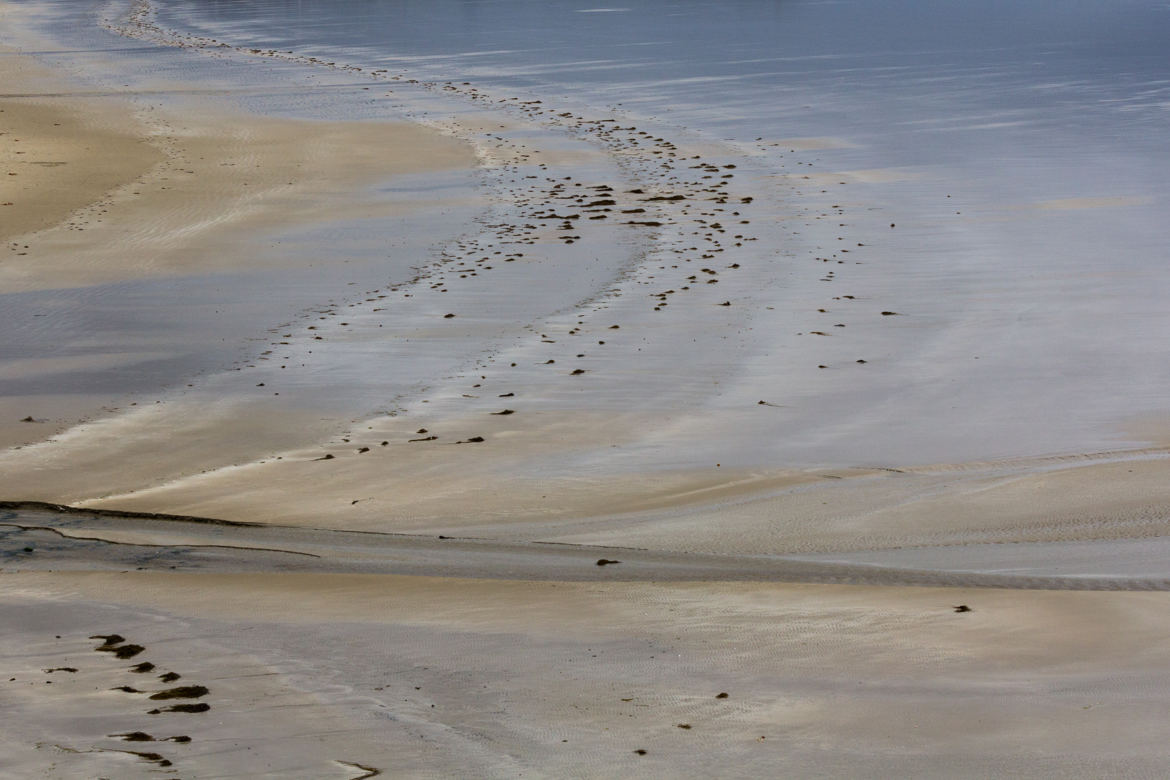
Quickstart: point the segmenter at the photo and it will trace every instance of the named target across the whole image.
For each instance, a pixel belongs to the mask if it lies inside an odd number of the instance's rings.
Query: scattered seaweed
[[[123,660],[134,657],[146,650],[143,646],[135,644],[126,644],[112,650],[116,658]]]
[[[147,712],[152,715],[159,714],[165,712],[188,713],[201,713],[209,711],[211,708],[209,704],[203,703],[198,703],[194,704],[178,704],[159,709],[157,708]]]
[[[164,700],[186,698],[199,698],[206,695],[210,692],[207,687],[200,685],[190,685],[177,687],[157,692],[148,697],[152,700]]]

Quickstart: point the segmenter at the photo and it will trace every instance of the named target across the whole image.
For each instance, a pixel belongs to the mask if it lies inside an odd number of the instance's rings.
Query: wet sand
[[[0,444],[30,445],[137,401],[127,397],[188,379],[183,373],[216,366],[236,345],[212,345],[257,327],[271,327],[300,298],[320,257],[255,245],[255,238],[283,225],[304,230],[341,219],[393,221],[435,204],[371,197],[370,188],[392,176],[437,175],[472,165],[476,157],[465,145],[409,123],[279,121],[238,111],[193,92],[177,110],[135,94],[81,87],[10,49],[4,52],[6,93],[0,150],[7,174],[2,183],[4,257],[0,278],[12,304],[8,349],[0,366],[0,377],[11,388],[0,401]],[[156,373],[143,366],[172,363]]]
[[[876,440],[887,408],[899,408],[899,371],[928,369],[922,353],[897,357],[930,330],[928,305],[841,253],[863,254],[877,218],[862,216],[853,240],[773,276],[749,248],[759,225],[841,218],[852,204],[813,187],[804,173],[788,180],[789,214],[759,205],[773,179],[744,170],[726,147],[677,141],[562,108],[479,94],[472,85],[431,84],[416,89],[495,105],[421,124],[272,118],[172,84],[166,98],[86,90],[9,50],[1,51],[0,161],[16,175],[1,183],[4,291],[36,295],[19,332],[30,347],[0,363],[7,381],[60,378],[58,392],[11,392],[0,400],[0,652],[16,728],[0,736],[0,754],[16,772],[65,776],[1152,776],[1166,771],[1165,641],[1169,573],[1135,541],[1167,534],[1167,457],[1158,416],[1060,454],[932,459],[962,445],[929,437],[936,418],[901,423]],[[79,337],[69,354],[54,354],[57,334],[37,320],[61,302],[196,297],[191,339],[232,339],[234,363],[217,356],[198,370],[164,317],[130,324],[97,351]],[[864,169],[816,180],[815,187],[903,181],[902,173]],[[208,41],[180,39],[184,55],[281,59],[276,52],[221,52]],[[453,186],[420,199],[421,182],[481,176],[475,193]],[[764,142],[814,154],[848,140],[801,138]],[[388,250],[368,235],[378,223],[419,243]],[[144,354],[172,357],[149,383],[137,377]],[[314,271],[316,263],[341,258],[368,270]],[[219,307],[224,287],[263,302]],[[157,38],[147,14],[123,32]],[[406,271],[378,270],[388,255]],[[1007,454],[1023,451],[1015,440],[998,444]]]

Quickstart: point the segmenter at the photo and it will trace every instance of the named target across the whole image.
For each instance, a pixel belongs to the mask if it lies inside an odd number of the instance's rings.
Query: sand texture
[[[164,29],[147,2],[118,4],[98,28],[125,50],[95,48],[78,61],[29,4],[0,4],[0,309],[7,338],[0,350],[0,775],[52,778],[683,777],[1160,777],[1170,771],[1166,536],[1170,535],[1170,416],[1159,369],[1123,373],[1157,346],[1157,333],[1134,328],[1157,302],[1158,282],[1124,314],[1087,328],[1077,308],[1052,302],[1052,269],[1011,279],[1004,270],[901,255],[894,241],[949,234],[953,226],[1022,220],[1042,233],[1083,212],[1149,205],[1142,196],[1046,198],[991,214],[922,214],[896,228],[880,204],[893,192],[930,181],[930,171],[878,165],[810,171],[817,154],[864,148],[838,132],[736,143],[679,131],[677,138],[614,107],[612,115],[278,50],[262,50]],[[1069,297],[1114,289],[1072,268]],[[779,146],[794,157],[781,172],[756,163]]]

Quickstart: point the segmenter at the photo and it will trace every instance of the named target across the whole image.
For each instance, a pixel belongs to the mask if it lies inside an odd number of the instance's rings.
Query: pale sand
[[[81,112],[79,106],[63,107],[60,100],[5,98],[0,113],[0,203],[4,220],[0,221],[0,241],[18,246],[5,246],[5,267],[26,264],[30,248],[16,238],[57,225],[75,211],[99,201],[109,192],[135,181],[164,159],[164,154],[147,142],[141,129],[128,117],[124,107],[102,100],[94,100]],[[0,49],[4,57],[6,84],[24,84],[39,92],[47,77],[24,60]]]
[[[868,469],[751,470],[715,468],[656,472],[650,477],[610,469],[568,470],[580,452],[605,451],[648,423],[637,415],[590,419],[567,414],[447,421],[440,442],[409,443],[419,419],[382,422],[349,442],[283,452],[282,457],[175,478],[190,462],[213,464],[220,453],[204,443],[219,421],[202,413],[175,427],[176,435],[193,444],[182,452],[159,452],[149,446],[148,427],[168,419],[166,413],[148,408],[129,419],[99,423],[50,443],[6,456],[2,461],[22,475],[22,498],[74,502],[86,506],[324,527],[403,531],[435,530],[504,539],[529,538],[686,551],[783,553],[873,549],[933,544],[1149,537],[1170,532],[1167,453],[1162,449],[1086,456],[888,470]],[[266,424],[263,417],[253,417],[252,424],[210,442],[244,442]],[[128,466],[125,473],[105,476],[98,467],[109,456]],[[492,437],[490,450],[453,442],[477,434]],[[140,485],[132,492],[88,497],[133,481]],[[157,486],[141,485],[145,473],[160,481]],[[90,464],[61,484],[71,467]]]
[[[3,634],[9,723],[2,738],[8,767],[62,777],[105,771],[120,777],[148,776],[152,765],[134,756],[90,750],[128,749],[158,751],[180,776],[358,777],[339,761],[375,768],[392,777],[559,777],[766,776],[829,777],[1152,776],[1170,760],[1161,727],[1167,717],[1164,646],[1170,635],[1162,594],[737,584],[547,583],[338,575],[55,574],[3,575],[5,623],[21,627]],[[156,703],[112,688],[125,684],[147,692],[165,688],[153,675],[177,670],[184,684],[209,687],[207,714],[146,715]],[[147,649],[126,662],[92,650],[100,643],[85,636],[115,632]],[[105,735],[139,730],[158,737],[190,735],[191,743],[122,743]],[[150,676],[126,672],[142,659],[158,665]],[[60,665],[78,672],[44,672]],[[955,615],[961,602],[975,611]]]
[[[857,465],[758,469],[738,461],[784,462],[782,443],[769,450],[772,421],[802,416],[802,397],[757,407],[758,392],[786,375],[761,370],[714,403],[694,376],[726,377],[745,354],[723,348],[757,321],[716,305],[752,292],[727,272],[693,304],[650,314],[643,302],[654,278],[630,277],[589,333],[625,350],[601,356],[567,386],[569,347],[511,346],[507,321],[523,317],[528,287],[552,295],[559,280],[571,312],[577,286],[561,269],[522,261],[471,293],[398,302],[401,332],[389,338],[372,310],[346,316],[348,332],[330,323],[324,345],[299,331],[279,354],[291,367],[312,349],[327,366],[286,381],[274,366],[221,376],[139,406],[102,411],[115,398],[87,393],[4,399],[0,461],[0,497],[300,526],[268,529],[72,516],[21,531],[5,520],[0,645],[13,727],[0,735],[0,757],[23,776],[158,776],[158,763],[123,750],[159,753],[180,776],[401,777],[614,776],[1159,776],[1170,763],[1164,740],[1167,619],[1164,594],[1025,591],[1037,587],[1164,588],[1169,570],[1126,575],[1125,562],[1090,584],[1042,573],[1008,578],[964,570],[948,557],[866,557],[866,551],[979,543],[1129,540],[1167,533],[1166,451],[1146,423],[1115,452],[930,466],[874,459],[883,444],[860,442]],[[22,139],[0,146],[17,175],[4,183],[5,290],[36,291],[308,263],[295,252],[253,252],[252,239],[291,225],[408,214],[409,207],[371,197],[370,188],[394,175],[522,165],[597,166],[596,156],[577,148],[471,147],[412,124],[280,121],[247,115],[206,99],[168,108],[73,92],[69,98],[4,99],[0,116]],[[208,688],[209,713],[146,715],[153,704],[116,686],[156,691],[162,682],[126,669],[144,659]],[[439,386],[416,390],[406,414],[352,415],[366,402],[329,404],[359,374],[388,387],[413,370]],[[24,359],[1,366],[6,378],[130,368],[142,346],[96,358]],[[57,92],[52,75],[2,56],[9,91]],[[498,331],[496,362],[426,362]],[[120,662],[85,637],[115,632],[147,650]],[[912,171],[864,171],[844,175],[853,184],[904,181]],[[867,392],[896,401],[900,385],[877,368]],[[193,741],[124,743],[107,735],[138,730]],[[610,274],[589,248],[572,257],[577,274]],[[548,325],[549,342],[573,343],[574,315]],[[811,151],[848,145],[834,139],[791,139],[780,144]],[[457,120],[466,133],[504,129],[493,117]],[[421,534],[398,537],[325,534],[320,528]],[[635,346],[666,334],[674,339],[658,357]],[[810,562],[765,558],[767,554],[822,554]],[[424,427],[442,435],[436,442],[408,442]],[[793,180],[829,187],[843,174]],[[30,197],[64,186],[69,199]],[[538,240],[559,245],[551,227]]]
[[[9,50],[3,58],[7,92],[0,159],[8,175],[0,180],[0,202],[7,204],[0,237],[20,248],[6,253],[0,279],[8,292],[106,283],[153,276],[241,270],[273,259],[242,254],[236,248],[247,236],[278,224],[304,226],[336,219],[393,215],[392,206],[367,196],[366,188],[395,175],[440,171],[473,165],[476,156],[467,146],[410,123],[280,121],[226,110],[221,103],[191,95],[180,114],[154,105],[140,106],[107,91],[64,90],[61,81]]]

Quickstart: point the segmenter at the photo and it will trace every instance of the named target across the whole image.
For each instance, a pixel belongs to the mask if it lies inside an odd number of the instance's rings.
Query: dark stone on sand
[[[899,312],[889,311],[883,311],[881,312],[882,316],[898,316]]]
[[[152,700],[165,700],[181,698],[199,698],[206,695],[210,692],[207,687],[200,685],[192,685],[190,686],[182,686],[169,689],[155,693],[148,697]]]
[[[861,364],[866,364],[867,362],[866,360],[862,359],[858,359],[856,362],[856,363]]]
[[[515,414],[514,410],[509,409],[505,409],[498,412],[491,413],[492,415],[499,416],[503,416]]]
[[[586,373],[586,369],[575,369],[569,374],[572,375],[580,375]]]
[[[156,741],[154,737],[142,731],[136,731],[133,732],[108,735],[111,737],[121,738],[125,741],[138,742]]]
[[[20,421],[26,423],[33,423],[37,421],[31,416],[25,416],[27,417],[21,419]]]
[[[720,699],[724,699],[729,698],[729,694],[726,692],[722,692],[718,694],[717,694],[715,698]]]
[[[719,304],[717,305],[722,306],[731,306],[731,305],[730,301],[726,301]]]
[[[180,674],[173,672],[168,672],[159,676],[160,680],[167,683],[172,682],[181,678]]]
[[[467,439],[457,443],[481,443],[485,441],[484,437],[480,436],[475,436]]]
[[[690,730],[692,728],[691,724],[687,723],[678,723],[680,724],[676,724],[678,728],[686,730]]]
[[[596,565],[600,567],[603,566],[616,564],[620,564],[622,562],[615,560],[601,558],[597,560]]]
[[[178,704],[168,707],[149,711],[148,714],[159,714],[165,712],[190,713],[201,713],[209,711],[211,708],[209,704],[203,703],[195,704]]]
[[[130,671],[136,673],[147,673],[155,669],[155,664],[148,662],[143,662],[130,668]]]
[[[112,652],[118,659],[126,659],[131,658],[139,654],[146,649],[142,646],[134,644],[121,645],[126,640],[122,636],[115,634],[104,636],[100,635],[89,637],[96,639],[105,639],[104,643],[96,648],[95,651],[106,652]]]
[[[179,735],[166,738],[165,742],[166,741],[170,741],[178,743],[187,743],[191,742],[191,737],[184,735]]]
[[[444,318],[454,318],[456,315],[452,313],[444,314]]]
[[[364,453],[369,451],[371,449],[368,447],[362,447],[358,449],[358,454]]]
[[[130,686],[123,685],[110,689],[130,693],[141,693],[143,692]]]
[[[974,611],[967,605],[963,604],[954,607],[954,612],[958,613],[962,613]]]
[[[152,752],[140,752],[132,751],[132,754],[135,755],[144,760],[157,763],[161,766],[170,766],[171,762],[165,758],[160,754]]]
[[[52,668],[43,669],[45,673],[50,673],[60,671],[71,673],[76,673],[79,669],[72,667],[56,667]]]
[[[317,461],[330,460],[335,458],[332,454],[327,454],[322,457],[315,459]]]
[[[421,438],[413,439],[408,440],[408,443],[432,441],[438,439],[438,436],[432,435]]]
[[[508,392],[510,393],[506,393],[498,395],[498,397],[503,398],[512,397],[515,395],[514,392]]]

